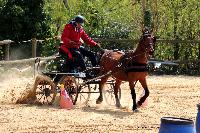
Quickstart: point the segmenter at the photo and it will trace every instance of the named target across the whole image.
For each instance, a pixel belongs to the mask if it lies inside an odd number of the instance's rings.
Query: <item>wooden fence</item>
[[[5,45],[5,60],[9,60],[10,58],[9,54],[10,56],[10,44],[14,42],[11,40],[2,40],[4,41],[0,41],[0,45]]]
[[[169,44],[174,44],[176,45],[178,43],[183,43],[188,44],[193,43],[200,44],[200,40],[169,40],[159,39],[158,38],[157,43],[165,43],[171,45]],[[4,56],[6,61],[10,60],[10,45],[13,45],[11,44],[15,42],[11,40],[2,40],[4,41],[0,41],[0,45],[5,45],[5,47]],[[94,39],[95,41],[104,43],[105,42],[113,42],[124,43],[129,42],[129,43],[131,42],[136,43],[140,40],[126,39]],[[33,39],[26,41],[22,41],[25,42],[30,42],[32,46],[31,45],[32,49],[32,58],[35,58],[36,57],[37,49],[38,42],[42,42],[46,40],[39,40],[35,38],[31,38]]]
[[[0,45],[5,45],[5,52],[4,50],[5,55],[5,59],[6,61],[10,60],[10,45],[15,42],[11,40],[2,40],[4,41],[0,41]],[[31,42],[32,46],[32,57],[36,57],[37,45],[37,41],[39,41],[35,38],[32,39],[26,42]]]
[[[163,71],[167,71],[166,69],[171,70],[169,71],[173,70],[170,68],[174,67],[175,69],[175,66],[180,67],[180,74],[185,74],[184,71],[188,71],[185,73],[189,73],[192,75],[199,75],[200,73],[200,66],[199,68],[200,63],[200,59],[197,58],[193,59],[191,58],[190,60],[189,58],[185,60],[167,60],[160,58],[162,60],[149,60],[149,64],[150,63],[154,65],[158,62],[158,64],[161,63],[165,70]],[[19,60],[9,61],[10,59],[10,45],[11,45],[16,43],[10,40],[6,40],[0,41],[0,46],[3,45],[5,45],[4,54],[5,60],[1,61],[0,62],[0,66],[3,65],[25,64],[35,63],[33,62],[38,58],[40,58],[40,60],[48,60],[49,56],[48,58],[36,57],[36,54],[38,50],[37,48],[39,47],[38,43],[39,42],[43,42],[39,44],[42,45],[45,40],[38,40],[35,38],[32,39],[27,41],[23,41],[23,42],[27,42],[31,44],[32,52],[32,58],[28,59]],[[189,45],[194,44],[200,46],[200,40],[170,40],[158,39],[157,42],[160,45],[165,45],[171,47],[172,45],[172,47],[177,44],[184,44]],[[131,43],[137,44],[139,40],[123,39],[122,39],[94,39],[94,40],[103,44],[103,43],[108,42],[126,43],[130,44]],[[174,71],[174,69],[172,73],[176,73]],[[54,57],[49,57],[52,58],[56,58]],[[172,55],[171,55],[172,57],[174,56]],[[176,65],[179,64],[178,66]],[[190,71],[192,72],[187,72]]]

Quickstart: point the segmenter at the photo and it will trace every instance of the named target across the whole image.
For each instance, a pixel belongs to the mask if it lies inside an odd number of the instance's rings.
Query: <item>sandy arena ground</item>
[[[120,109],[116,109],[115,107],[107,105],[105,102],[97,106],[95,103],[96,94],[91,94],[94,96],[90,99],[89,106],[76,106],[71,110],[59,109],[59,107],[47,106],[40,106],[25,104],[15,104],[16,100],[20,97],[21,93],[26,89],[28,85],[33,83],[34,81],[33,77],[29,77],[26,75],[19,75],[20,71],[17,75],[12,73],[4,75],[0,75],[0,132],[3,133],[12,132],[16,133],[27,132],[48,132],[87,133],[120,133],[118,132],[127,133],[157,133],[159,130],[161,117],[168,116],[187,118],[191,119],[195,121],[197,113],[197,109],[196,105],[200,102],[200,77],[184,76],[148,76],[147,80],[150,91],[150,95],[148,99],[148,107],[140,108],[138,113],[133,113],[130,109],[132,105],[132,102],[127,82],[121,86],[122,92],[121,104],[126,108]],[[142,89],[140,85],[137,85],[137,99],[141,93]]]

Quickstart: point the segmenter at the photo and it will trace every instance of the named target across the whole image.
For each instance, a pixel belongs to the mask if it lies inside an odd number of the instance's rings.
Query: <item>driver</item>
[[[68,58],[71,59],[73,58],[71,57],[75,57],[78,62],[82,72],[83,71],[86,69],[86,66],[84,62],[83,56],[85,56],[89,58],[91,62],[93,67],[97,65],[96,57],[95,57],[94,53],[88,50],[82,46],[81,47],[82,43],[80,40],[81,38],[87,45],[92,46],[96,46],[100,48],[101,47],[100,44],[94,41],[87,35],[82,26],[85,20],[84,16],[78,15],[76,17],[67,24],[65,26],[62,34],[61,37],[62,42],[63,42],[60,47],[60,53],[63,54],[67,54]],[[74,63],[69,63],[70,67],[70,69],[74,69]]]

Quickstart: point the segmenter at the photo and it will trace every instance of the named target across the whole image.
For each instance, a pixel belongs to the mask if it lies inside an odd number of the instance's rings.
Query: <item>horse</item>
[[[156,40],[156,38],[154,37],[152,32],[148,30],[145,31],[144,30],[137,46],[135,50],[131,50],[127,52],[124,52],[112,50],[108,50],[104,52],[100,60],[100,72],[106,75],[101,78],[101,80],[99,86],[99,90],[100,94],[97,100],[96,99],[96,104],[100,104],[103,100],[102,90],[109,77],[112,76],[116,81],[114,87],[114,92],[116,103],[116,107],[120,108],[121,106],[120,101],[118,96],[118,92],[122,81],[128,81],[131,92],[133,103],[132,109],[133,111],[137,111],[138,109],[146,99],[149,95],[149,90],[147,84],[146,77],[148,74],[148,65],[147,67],[149,57],[154,53],[154,47]],[[135,88],[134,88],[137,82],[138,81],[139,81],[145,91],[145,94],[141,97],[137,103],[136,102],[136,95]],[[110,73],[111,74],[106,74],[106,73]]]

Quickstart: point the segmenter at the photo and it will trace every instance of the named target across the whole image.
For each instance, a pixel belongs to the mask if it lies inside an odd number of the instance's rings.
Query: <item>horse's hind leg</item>
[[[102,88],[103,89],[104,88],[106,81],[107,83],[108,77],[104,77],[100,79],[102,80],[101,81],[99,85],[99,92],[100,94],[97,100],[96,99],[96,104],[101,104],[103,100]]]
[[[116,101],[116,107],[119,107],[117,108],[121,107],[120,101],[118,95],[118,94],[120,87],[122,81],[121,80],[117,80],[117,78],[115,84],[114,89],[114,93]]]
[[[137,103],[138,106],[141,106],[143,102],[144,102],[149,95],[149,90],[147,86],[146,79],[146,78],[140,80],[139,81],[144,89],[145,91],[145,93],[140,99]]]

